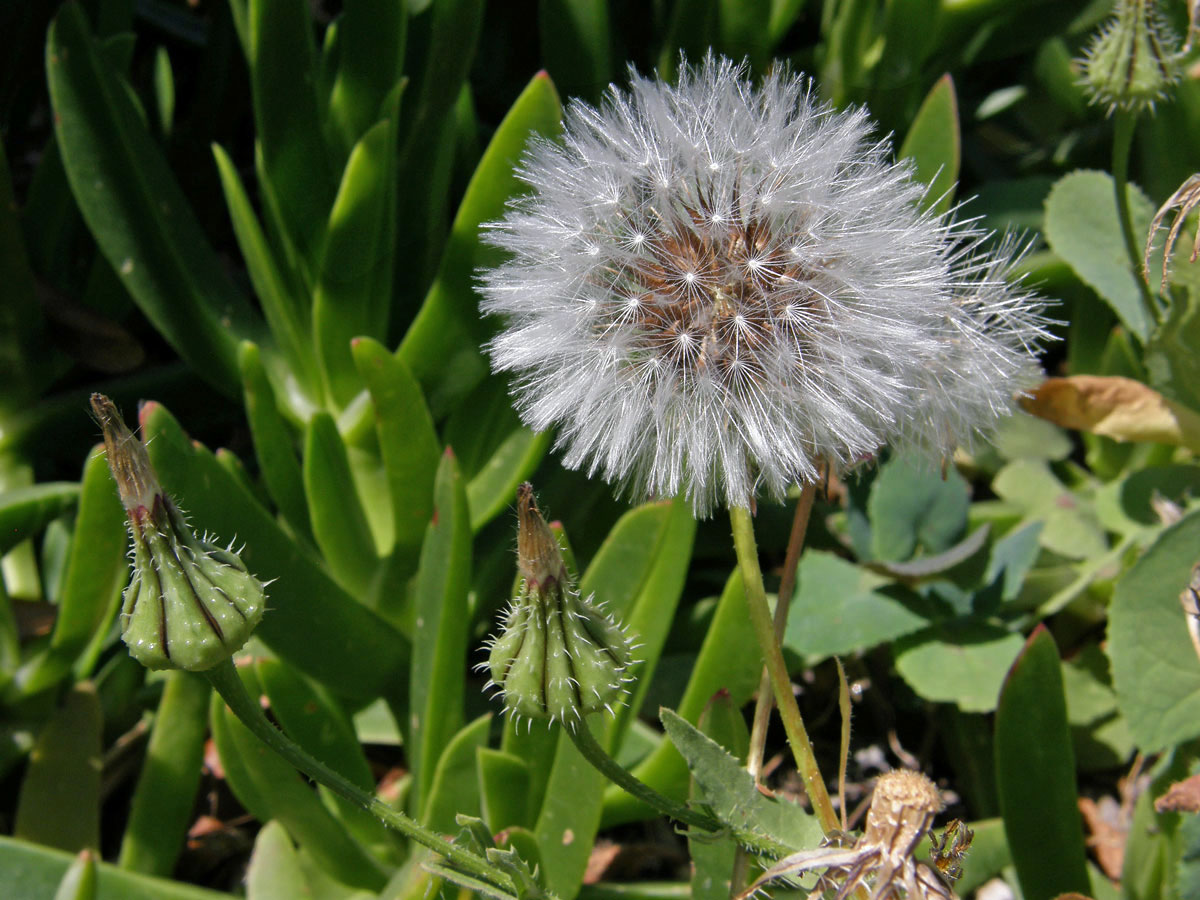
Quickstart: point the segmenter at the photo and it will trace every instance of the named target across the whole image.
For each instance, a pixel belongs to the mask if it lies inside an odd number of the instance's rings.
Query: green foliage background
[[[1163,323],[1151,322],[1124,252],[1111,173],[1112,119],[1087,103],[1074,59],[1110,9],[1103,0],[611,0],[348,0],[323,5],[294,0],[98,0],[5,6],[0,16],[0,684],[0,880],[8,897],[296,898],[424,897],[443,885],[423,854],[270,756],[194,675],[145,672],[124,653],[115,616],[128,574],[123,516],[85,407],[94,389],[135,411],[162,481],[200,529],[240,543],[250,571],[277,581],[242,675],[286,730],[317,757],[370,791],[389,770],[382,796],[441,833],[457,832],[456,812],[478,817],[563,897],[725,897],[733,842],[702,843],[652,831],[653,811],[602,779],[561,733],[499,722],[470,667],[513,585],[512,496],[526,478],[567,532],[582,584],[641,636],[632,704],[596,728],[597,738],[649,785],[748,825],[784,850],[815,845],[820,833],[801,806],[760,795],[737,764],[761,664],[723,521],[696,523],[681,501],[627,507],[549,454],[552,437],[523,427],[479,349],[498,325],[478,315],[474,273],[498,258],[478,234],[520,188],[511,170],[531,134],[556,135],[565,98],[595,100],[632,65],[666,75],[712,48],[762,72],[779,61],[814,76],[820,94],[838,107],[864,103],[939,205],[1030,236],[1022,272],[1060,305],[1048,373],[1132,377],[1191,410],[1200,409],[1200,282],[1181,251],[1173,263]],[[1190,448],[1079,434],[1021,414],[946,475],[887,455],[818,502],[784,643],[827,777],[840,759],[835,655],[860,690],[849,771],[852,794],[876,772],[873,755],[926,769],[978,833],[959,893],[1001,876],[1031,900],[1073,889],[1102,900],[1192,896],[1197,838],[1192,816],[1154,812],[1152,799],[1193,768],[1200,729],[1200,667],[1177,599],[1200,555],[1200,469]],[[1200,83],[1188,76],[1136,129],[1128,199],[1140,241],[1155,210],[1200,164]],[[1086,857],[1076,797],[1112,795],[1138,753],[1153,781],[1131,804],[1124,877],[1115,885]],[[695,866],[669,860],[624,881],[583,882],[599,834],[686,850]],[[766,506],[757,512],[763,564],[776,585],[791,513]],[[106,861],[66,878],[70,855],[88,847]],[[184,838],[201,813],[223,821],[216,836]],[[1183,32],[1186,9],[1164,4]]]

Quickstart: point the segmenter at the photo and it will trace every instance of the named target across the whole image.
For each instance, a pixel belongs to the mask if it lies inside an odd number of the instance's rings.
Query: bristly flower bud
[[[489,668],[492,682],[503,696],[506,711],[512,716],[563,721],[568,727],[582,721],[583,716],[623,701],[634,649],[626,632],[588,598],[581,598],[572,585],[560,547],[538,508],[531,487],[527,482],[518,489],[518,566],[521,577],[520,591],[506,613],[501,633],[490,642]]]
[[[1180,78],[1178,39],[1153,0],[1119,0],[1115,14],[1094,38],[1081,61],[1084,85],[1093,103],[1106,107],[1109,114],[1118,109],[1129,112],[1139,112],[1154,106]]]
[[[244,644],[260,620],[265,606],[265,585],[251,574],[231,547],[222,548],[197,537],[162,488],[142,443],[129,431],[109,397],[93,393],[90,404],[102,428],[108,461],[127,515],[133,543],[133,575],[124,595],[121,614],[122,636],[132,656],[148,668],[204,671],[227,659]]]

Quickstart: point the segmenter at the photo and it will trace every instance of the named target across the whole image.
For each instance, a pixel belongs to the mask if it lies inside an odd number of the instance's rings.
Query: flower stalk
[[[839,822],[820,770],[797,703],[794,695],[766,595],[759,563],[751,513],[745,507],[732,507],[729,511],[736,551],[749,613],[770,679],[775,699],[790,747],[810,800],[823,830],[828,834],[838,829]]]
[[[509,892],[514,890],[512,879],[472,852],[451,843],[355,785],[343,776],[314,758],[267,720],[259,704],[251,700],[231,659],[227,659],[203,673],[234,714],[255,736],[299,771],[372,814],[384,824],[440,855],[463,872],[480,878]]]
[[[1143,255],[1139,250],[1134,231],[1131,212],[1128,199],[1128,170],[1132,143],[1138,116],[1136,111],[1118,109],[1114,116],[1113,160],[1112,164],[1116,206],[1124,244],[1131,268],[1148,321],[1153,326],[1161,321],[1160,308],[1143,276]]]

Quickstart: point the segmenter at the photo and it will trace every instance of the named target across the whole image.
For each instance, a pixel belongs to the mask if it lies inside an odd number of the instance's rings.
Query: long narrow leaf
[[[47,48],[47,74],[58,139],[66,171],[83,216],[104,253],[141,309],[182,357],[230,397],[238,393],[236,349],[238,339],[252,338],[260,326],[241,293],[234,287],[190,211],[188,204],[132,101],[130,92],[97,48],[88,31],[86,18],[79,6],[72,2],[63,7],[50,29]]]

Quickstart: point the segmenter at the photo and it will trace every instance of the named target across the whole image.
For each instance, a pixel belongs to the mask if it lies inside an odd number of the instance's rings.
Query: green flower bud
[[[1152,0],[1119,0],[1115,15],[1094,38],[1081,61],[1084,75],[1083,83],[1093,103],[1107,107],[1110,114],[1117,109],[1132,112],[1140,112],[1166,97],[1168,89],[1180,79],[1178,39]]]
[[[245,643],[262,616],[265,606],[265,585],[251,574],[231,547],[223,548],[197,536],[163,490],[142,443],[133,436],[108,398],[94,393],[90,402],[103,431],[108,461],[126,511],[133,544],[133,575],[122,600],[122,636],[132,656],[148,668],[204,671],[228,658]]]
[[[518,490],[518,565],[522,578],[520,590],[506,614],[501,633],[491,641],[488,663],[492,685],[503,695],[505,710],[513,716],[575,724],[588,714],[623,701],[634,649],[626,632],[588,598],[581,598],[572,585],[557,541],[539,511],[529,483]]]

